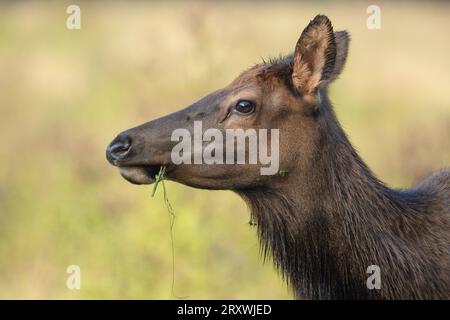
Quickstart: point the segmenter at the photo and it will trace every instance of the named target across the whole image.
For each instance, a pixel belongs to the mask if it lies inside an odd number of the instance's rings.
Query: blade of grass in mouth
[[[166,168],[165,166],[161,166],[159,172],[155,177],[155,183],[152,192],[151,197],[154,197],[158,185],[161,181],[163,187],[163,191],[164,201],[169,214],[170,234],[171,245],[172,261],[172,284],[171,291],[172,295],[178,299],[186,299],[190,296],[177,296],[174,291],[175,281],[175,254],[174,245],[173,228],[175,220],[175,216],[174,211],[171,205],[167,196],[164,181],[164,176]]]
[[[162,181],[164,179],[164,175],[166,168],[165,166],[160,166],[160,169],[158,174],[156,174],[155,179],[155,181],[152,192],[151,197],[154,197],[155,193],[157,189],[157,187],[160,181]]]

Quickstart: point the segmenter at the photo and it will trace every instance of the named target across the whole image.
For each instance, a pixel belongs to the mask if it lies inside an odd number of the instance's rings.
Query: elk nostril
[[[114,144],[111,148],[111,153],[114,155],[118,154],[119,155],[120,155],[127,152],[129,149],[129,144],[127,143],[124,144],[120,143],[118,144]]]
[[[107,151],[107,157],[110,162],[111,162],[124,159],[128,153],[131,147],[131,139],[128,137],[119,136],[108,146]]]

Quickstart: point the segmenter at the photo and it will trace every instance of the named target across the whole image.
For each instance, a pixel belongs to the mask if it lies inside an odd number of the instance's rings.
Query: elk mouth
[[[161,165],[143,165],[139,166],[119,166],[119,171],[122,177],[131,183],[140,185],[145,184],[152,184],[156,179],[156,175],[159,173]]]

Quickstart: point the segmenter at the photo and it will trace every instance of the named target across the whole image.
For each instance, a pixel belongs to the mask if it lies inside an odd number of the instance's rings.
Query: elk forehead
[[[240,84],[256,78],[260,79],[263,81],[269,81],[275,79],[290,79],[292,71],[293,55],[288,55],[288,56],[277,58],[279,59],[271,59],[267,62],[263,61],[265,62],[256,65],[243,72],[234,80],[232,84],[238,85]]]
[[[293,56],[289,55],[278,59],[272,59],[268,62],[264,62],[256,65],[246,70],[237,76],[226,88],[230,94],[229,97],[234,98],[242,96],[243,99],[248,94],[246,98],[255,100],[268,90],[272,91],[278,88],[284,87],[295,96],[295,89],[293,88],[291,79]]]

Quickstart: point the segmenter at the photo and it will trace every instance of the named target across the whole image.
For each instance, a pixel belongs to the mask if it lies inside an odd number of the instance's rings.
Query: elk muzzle
[[[150,184],[154,182],[156,175],[159,171],[161,166],[169,166],[170,162],[171,140],[170,142],[171,128],[167,125],[168,121],[164,117],[125,131],[121,133],[107,146],[106,153],[107,160],[113,165],[119,168],[120,174],[128,181],[135,184]]]

